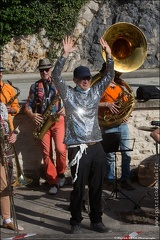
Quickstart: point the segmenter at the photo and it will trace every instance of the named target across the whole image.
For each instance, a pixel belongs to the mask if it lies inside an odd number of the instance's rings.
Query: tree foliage
[[[44,28],[47,32],[47,36],[53,40],[60,41],[64,35],[71,33],[74,28],[76,21],[77,21],[78,13],[81,8],[86,1],[87,0],[1,0],[1,4],[0,27],[0,49],[9,41],[10,41],[12,37],[23,35],[23,36],[38,33],[40,29]]]

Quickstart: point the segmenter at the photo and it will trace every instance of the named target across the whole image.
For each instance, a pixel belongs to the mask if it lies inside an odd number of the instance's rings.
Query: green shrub
[[[12,37],[30,35],[36,33],[38,33],[40,29],[44,28],[47,32],[46,34],[49,38],[50,41],[59,41],[67,34],[71,34],[75,26],[77,20],[78,14],[81,8],[87,1],[85,0],[1,0],[0,28],[0,50],[8,42],[10,41]]]

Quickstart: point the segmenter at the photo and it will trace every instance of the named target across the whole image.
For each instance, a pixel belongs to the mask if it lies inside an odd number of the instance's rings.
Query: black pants
[[[104,177],[106,166],[106,155],[100,142],[93,145],[89,146],[83,154],[80,160],[79,164],[78,175],[77,179],[73,185],[73,189],[70,195],[70,209],[71,213],[70,224],[75,225],[79,224],[82,220],[82,207],[85,191],[85,185],[88,184],[89,192],[89,196],[90,212],[89,216],[91,222],[96,223],[102,222],[102,190]],[[70,163],[73,160],[76,154],[79,150],[80,147],[68,148],[68,158]],[[74,178],[76,169],[76,165],[71,167],[72,178]]]

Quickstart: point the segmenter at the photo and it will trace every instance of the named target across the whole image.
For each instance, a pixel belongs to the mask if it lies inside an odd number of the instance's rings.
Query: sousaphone
[[[134,108],[135,103],[135,99],[133,91],[129,85],[123,80],[118,77],[124,72],[129,72],[134,71],[140,67],[144,62],[147,55],[147,43],[146,38],[142,31],[137,27],[130,23],[124,22],[120,22],[113,25],[106,30],[103,35],[103,39],[107,42],[111,49],[112,55],[114,62],[114,69],[116,73],[116,83],[121,87],[123,91],[121,95],[118,100],[120,106],[120,110],[118,114],[112,114],[108,108],[103,108],[103,112],[99,113],[99,124],[102,126],[113,127],[118,125],[122,123],[124,119],[127,119],[130,115]],[[98,81],[102,78],[101,72],[97,73],[92,79],[92,85]],[[101,50],[104,61],[106,61],[106,55],[102,48]],[[122,99],[127,98],[128,100],[124,102]]]

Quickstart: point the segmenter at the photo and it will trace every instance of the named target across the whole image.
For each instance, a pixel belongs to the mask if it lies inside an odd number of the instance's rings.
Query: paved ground
[[[27,238],[32,240],[41,239],[98,239],[123,239],[125,236],[134,232],[141,232],[136,239],[158,239],[159,234],[158,219],[158,212],[155,213],[157,197],[156,188],[148,188],[140,186],[138,182],[134,182],[136,189],[132,191],[123,190],[122,193],[118,193],[116,199],[116,193],[111,199],[111,191],[106,190],[106,186],[104,183],[103,200],[102,198],[104,211],[103,218],[104,224],[111,228],[113,232],[109,234],[99,234],[90,230],[89,225],[90,223],[87,210],[88,208],[86,204],[86,211],[83,211],[83,215],[82,228],[83,234],[79,235],[74,235],[70,234],[70,227],[69,223],[70,213],[68,210],[70,190],[73,189],[69,180],[63,188],[61,188],[57,195],[53,196],[48,194],[48,186],[41,181],[40,187],[28,188],[25,186],[15,188],[16,195],[15,193],[14,199],[18,222],[22,226],[24,227],[24,231],[17,234],[12,231],[1,228],[1,239],[11,239],[16,236],[23,234],[36,234]],[[86,202],[87,204],[87,188],[86,190]],[[130,199],[126,198],[123,194],[126,194]],[[15,239],[20,239],[20,238],[13,238]]]

